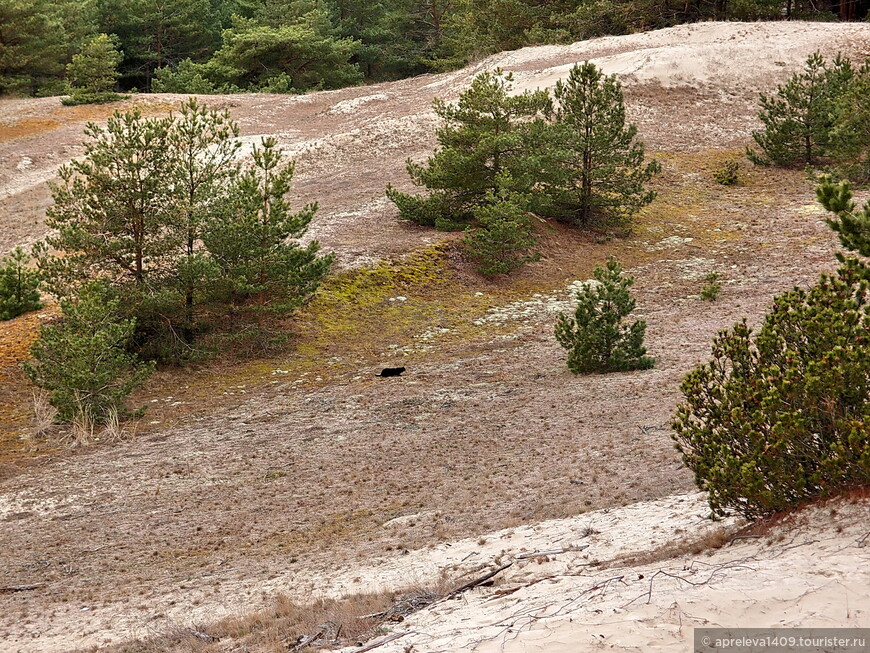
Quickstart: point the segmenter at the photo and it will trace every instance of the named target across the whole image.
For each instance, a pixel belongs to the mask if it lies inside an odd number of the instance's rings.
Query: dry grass
[[[620,568],[642,566],[657,563],[687,555],[698,555],[704,553],[711,556],[714,551],[729,543],[735,535],[735,530],[731,528],[721,527],[703,534],[697,537],[688,537],[676,538],[659,547],[652,550],[616,558],[601,566]]]
[[[57,415],[57,411],[49,402],[49,396],[45,391],[34,389],[32,394],[33,416],[33,425],[32,436],[37,437],[44,436],[51,428]]]
[[[96,428],[96,424],[93,418],[87,411],[81,410],[77,414],[70,425],[70,428],[60,432],[63,437],[62,439],[64,444],[74,448],[88,445],[95,440]]]
[[[356,594],[337,599],[316,599],[303,604],[280,594],[268,610],[228,617],[213,624],[187,627],[179,626],[158,635],[117,645],[107,649],[88,649],[90,653],[101,650],[111,653],[217,653],[230,650],[263,653],[293,652],[297,653],[359,645],[382,634],[385,623],[404,621],[405,617],[443,598],[454,585],[444,579],[432,586],[407,587],[401,590]]]

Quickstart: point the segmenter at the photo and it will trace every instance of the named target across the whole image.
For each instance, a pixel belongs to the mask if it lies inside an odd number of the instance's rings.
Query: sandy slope
[[[402,185],[405,157],[423,158],[432,148],[432,97],[455,99],[479,70],[500,66],[514,71],[523,89],[549,85],[574,61],[591,58],[624,79],[630,115],[650,149],[664,157],[665,171],[655,183],[661,197],[630,239],[611,244],[610,251],[635,260],[636,290],[657,367],[644,373],[573,378],[551,333],[554,310],[565,306],[566,288],[605,254],[603,247],[568,231],[552,237],[545,259],[518,276],[522,284],[548,283],[537,295],[503,300],[499,287],[469,277],[469,313],[456,317],[436,310],[415,336],[367,351],[340,351],[314,374],[295,372],[304,354],[287,356],[253,385],[215,386],[225,399],[200,411],[181,383],[147,398],[155,422],[146,436],[12,469],[0,482],[0,587],[40,582],[36,591],[0,594],[0,650],[46,652],[111,642],[268,605],[272,591],[303,598],[326,587],[359,591],[412,576],[454,559],[447,546],[430,559],[422,548],[523,523],[678,494],[692,487],[672,448],[667,429],[683,374],[706,355],[710,336],[743,315],[757,321],[772,295],[830,268],[834,239],[814,202],[812,187],[799,172],[752,169],[742,186],[726,190],[709,181],[709,162],[742,148],[755,124],[756,94],[783,80],[814,50],[862,55],[870,41],[870,24],[706,24],[501,54],[458,72],[300,97],[243,95],[205,99],[234,112],[247,142],[274,133],[297,161],[296,200],[319,200],[322,208],[312,231],[346,265],[356,265],[437,240],[441,234],[400,223],[381,193],[387,180]],[[87,120],[105,120],[107,109],[66,109],[49,99],[0,101],[0,252],[44,234],[41,212],[50,199],[44,184],[59,164],[80,152],[81,128]],[[767,589],[744,604],[716,600],[720,578],[689,592],[656,580],[655,601],[614,611],[648,589],[649,570],[644,578],[608,583],[600,604],[553,618],[512,620],[524,629],[511,646],[548,635],[571,640],[573,623],[603,623],[601,634],[615,636],[623,619],[637,624],[623,646],[685,645],[677,626],[660,636],[649,624],[688,624],[690,618],[670,605],[688,595],[696,597],[699,614],[735,619],[771,594]],[[706,523],[698,497],[683,497],[598,516],[588,555],[610,560],[634,542],[642,550]],[[502,646],[506,626],[464,628],[484,618],[456,611],[458,602],[421,615],[416,651],[451,650],[488,638]],[[537,615],[552,597],[580,596],[614,570],[534,585],[483,605],[484,591],[469,599],[493,625],[526,608]],[[852,585],[843,569],[865,552],[842,540],[843,551],[804,547],[756,552],[772,574],[791,563],[794,590],[816,588],[822,578],[800,556],[806,551],[831,557],[830,587]],[[583,516],[576,521],[520,528],[510,550],[546,547],[588,523]],[[697,280],[710,269],[722,272],[726,290],[717,304],[700,303]],[[372,380],[372,368],[396,360],[411,361],[409,374],[389,386]],[[180,97],[158,96],[129,100],[151,113],[166,112]],[[841,600],[832,600],[823,620],[851,623]],[[583,553],[539,566],[544,571],[585,564]],[[535,563],[511,568],[507,582],[531,580]],[[757,555],[750,542],[723,549],[719,555]],[[425,308],[425,297],[408,297],[407,312]],[[734,568],[720,582],[747,579],[746,570]]]
[[[640,652],[691,650],[694,627],[784,628],[789,627],[870,628],[870,523],[866,501],[840,501],[803,511],[759,536],[736,540],[719,549],[693,555],[680,554],[656,563],[627,565],[619,561],[627,555],[656,550],[669,541],[677,553],[680,542],[716,529],[734,533],[734,522],[712,523],[705,517],[700,495],[684,495],[537,525],[488,535],[484,548],[469,540],[421,554],[402,566],[408,569],[424,569],[474,556],[474,560],[515,561],[495,587],[473,590],[459,599],[446,600],[411,617],[389,630],[407,635],[378,649],[389,653],[469,651],[484,653],[574,653],[578,651],[607,650]],[[543,563],[516,559],[517,553],[568,548],[572,545],[589,545],[582,551],[548,556]],[[597,532],[584,537],[589,527]]]
[[[477,72],[498,67],[515,72],[519,89],[551,87],[577,61],[592,60],[626,84],[630,119],[639,123],[640,135],[651,149],[687,150],[740,145],[755,125],[757,92],[771,89],[799,67],[809,53],[818,50],[829,56],[839,51],[858,58],[870,51],[870,24],[784,23],[701,23],[630,36],[601,38],[568,46],[535,47],[496,55],[460,71],[436,76],[429,75],[388,84],[300,96],[240,95],[202,98],[210,103],[230,108],[249,143],[264,134],[274,135],[299,165],[294,191],[300,201],[319,200],[322,210],[311,231],[328,248],[338,251],[343,263],[366,263],[381,255],[404,250],[425,240],[426,236],[397,225],[388,204],[383,203],[383,188],[388,181],[403,186],[405,158],[423,158],[433,146],[431,102],[434,97],[454,100]],[[0,254],[20,243],[30,244],[44,233],[41,212],[50,200],[44,182],[52,177],[58,165],[81,153],[81,129],[89,119],[101,123],[113,108],[138,105],[147,113],[167,112],[181,96],[136,96],[123,104],[94,107],[61,107],[55,98],[0,101]]]

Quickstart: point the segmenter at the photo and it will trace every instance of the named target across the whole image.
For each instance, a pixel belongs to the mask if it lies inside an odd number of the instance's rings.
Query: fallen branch
[[[32,590],[37,589],[45,585],[45,583],[38,583],[36,584],[22,585],[14,586],[0,587],[0,594],[7,593],[12,593]]]
[[[729,540],[728,545],[729,547],[735,542],[740,540],[751,539],[758,539],[762,538],[762,535],[736,535]]]
[[[447,598],[451,598],[457,595],[473,588],[489,580],[501,572],[513,565],[512,561],[484,575],[463,585],[447,594]]]
[[[562,547],[558,549],[548,550],[544,551],[523,553],[514,557],[518,560],[529,559],[539,557],[562,554],[563,553],[575,551],[583,551],[591,545],[586,545]]]
[[[399,633],[395,633],[380,640],[376,641],[357,649],[354,653],[365,653],[402,637],[403,637],[411,632],[409,631]]]
[[[192,628],[187,628],[184,632],[190,636],[194,637],[203,641],[212,642],[219,641],[220,638],[203,632]]]

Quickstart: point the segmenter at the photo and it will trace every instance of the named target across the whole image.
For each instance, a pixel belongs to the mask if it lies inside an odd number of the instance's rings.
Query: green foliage
[[[200,62],[206,62],[220,42],[220,11],[214,7],[211,0],[97,0],[97,19],[100,31],[116,36],[125,55],[124,61],[120,67],[122,88],[148,88],[156,69],[171,66],[187,58]]]
[[[0,94],[15,94],[38,95],[46,94],[61,89],[60,79],[62,75],[67,54],[67,34],[51,0],[0,0]]]
[[[808,290],[797,288],[778,297],[754,340],[745,320],[714,338],[713,360],[694,369],[681,384],[685,401],[679,405],[673,421],[675,445],[701,488],[708,491],[711,508],[719,515],[734,509],[750,519],[785,509],[813,498],[832,495],[842,489],[870,483],[870,287],[870,269],[865,260],[837,254],[841,264],[835,275],[822,275],[818,284]],[[866,256],[870,251],[870,205],[857,214],[849,186],[824,177],[817,193],[824,207],[838,216],[829,221],[845,247]]]
[[[253,152],[253,166],[240,175],[223,210],[217,212],[206,226],[202,239],[222,273],[216,281],[218,293],[225,293],[225,301],[238,310],[259,318],[267,314],[287,314],[308,299],[328,272],[334,256],[318,256],[319,244],[314,240],[304,247],[289,239],[297,239],[304,234],[317,208],[316,204],[307,205],[300,212],[292,213],[286,200],[294,170],[293,164],[281,165],[282,156],[275,138],[265,138]]]
[[[558,315],[555,331],[556,338],[560,345],[568,351],[568,368],[575,374],[598,372],[605,373],[609,372],[651,368],[655,361],[647,356],[643,343],[646,327],[645,321],[638,320],[628,324],[623,320],[634,311],[636,301],[630,297],[630,288],[633,284],[633,278],[623,275],[621,266],[612,257],[604,267],[597,267],[594,272],[595,281],[586,283],[576,294],[577,304],[573,317],[563,314]]]
[[[179,245],[179,235],[168,227],[173,212],[174,196],[165,176],[173,164],[168,135],[173,121],[166,119],[144,119],[138,109],[110,116],[105,129],[89,123],[84,133],[93,140],[85,144],[85,156],[59,168],[60,182],[51,186],[54,203],[47,211],[47,225],[57,231],[35,249],[49,289],[60,297],[70,296],[83,279],[111,278],[116,287],[138,288],[145,292],[158,287],[169,272],[172,255]],[[65,253],[61,258],[49,255],[51,247]]]
[[[63,104],[72,105],[92,103],[103,103],[122,99],[114,90],[118,77],[117,66],[123,59],[123,54],[117,50],[115,42],[107,34],[99,34],[85,43],[80,52],[72,57],[72,61],[67,67],[67,77],[71,90],[71,96],[63,100]]]
[[[0,260],[0,320],[8,320],[30,311],[38,309],[42,306],[39,293],[40,277],[38,272],[28,267],[29,258],[24,252],[21,247],[17,247],[11,254]]]
[[[537,243],[531,219],[524,208],[528,203],[528,199],[508,196],[506,197],[494,197],[474,210],[476,226],[467,228],[464,240],[464,244],[469,254],[478,264],[478,270],[484,275],[505,274],[527,263],[538,259],[539,255],[529,252]]]
[[[740,167],[738,159],[728,159],[719,167],[713,173],[713,178],[715,182],[721,185],[729,186],[736,185],[739,181],[739,171]]]
[[[850,62],[838,56],[831,63],[827,63],[818,51],[808,58],[804,70],[793,75],[784,85],[780,85],[774,96],[760,95],[761,108],[759,118],[764,125],[764,130],[754,132],[752,136],[761,153],[748,148],[747,153],[752,162],[763,165],[792,165],[815,164],[819,158],[830,153],[830,139],[834,109],[850,85],[855,73]]]
[[[655,192],[646,190],[644,186],[661,168],[656,161],[644,163],[644,145],[636,140],[637,127],[632,124],[626,125],[622,89],[615,76],[606,76],[590,62],[573,66],[566,81],[557,82],[555,93],[557,107],[555,121],[546,138],[543,192],[547,199],[546,214],[572,224],[584,226],[624,226],[636,212],[655,198]]]
[[[156,93],[201,94],[216,94],[222,92],[229,92],[238,91],[238,89],[218,89],[212,80],[208,78],[208,65],[194,63],[191,59],[187,58],[178,63],[176,67],[160,67],[155,69],[154,78],[152,82],[152,91]]]
[[[830,144],[830,152],[838,166],[840,173],[852,178],[863,184],[870,182],[870,98],[870,62],[865,62],[856,72],[849,84],[836,100],[832,109],[833,125],[829,134]]]
[[[710,301],[715,301],[718,297],[721,291],[722,286],[719,280],[719,274],[715,272],[711,272],[704,277],[704,284],[701,289],[700,295],[703,300]]]
[[[144,119],[138,111],[115,112],[104,129],[89,124],[86,132],[93,140],[85,145],[85,156],[60,169],[61,182],[51,187],[55,203],[47,212],[49,226],[56,231],[35,248],[47,287],[61,298],[74,298],[86,279],[104,279],[123,301],[123,317],[136,319],[132,345],[145,357],[178,362],[198,355],[191,344],[213,325],[212,317],[233,313],[238,319],[255,317],[261,326],[265,315],[285,314],[308,297],[327,270],[332,257],[319,257],[316,241],[303,248],[283,242],[302,235],[313,214],[313,206],[298,214],[289,214],[285,200],[293,167],[281,168],[275,140],[255,151],[255,167],[244,171],[237,161],[239,129],[226,112],[210,110],[191,99],[166,118]]]
[[[625,124],[625,112],[621,89],[614,77],[605,77],[591,63],[573,67],[567,83],[557,83],[555,121],[548,121],[554,111],[548,93],[541,91],[512,94],[512,76],[499,70],[478,75],[454,105],[435,99],[434,110],[445,121],[436,134],[440,147],[423,165],[408,160],[407,169],[414,183],[429,190],[428,196],[405,194],[388,185],[385,193],[398,207],[401,218],[440,229],[457,229],[467,225],[465,244],[485,274],[503,273],[530,260],[529,251],[535,244],[528,214],[546,215],[587,227],[624,227],[637,210],[652,201],[656,194],[643,186],[661,168],[657,162],[644,163],[644,146],[636,140],[636,126]]]
[[[868,292],[870,272],[865,264],[851,258],[832,276],[825,275],[809,292],[799,288],[778,297],[754,341],[745,321],[718,335],[713,342],[713,360],[694,369],[680,386],[686,400],[678,407],[673,423],[675,443],[700,487],[708,492],[711,507],[718,515],[732,509],[751,519],[782,510],[814,497],[830,495],[845,487],[870,483],[870,367]]]
[[[314,11],[301,17],[294,23],[277,26],[263,25],[251,20],[236,19],[232,28],[223,32],[223,43],[208,66],[209,76],[213,79],[247,88],[268,91],[298,92],[316,89],[332,89],[356,84],[362,81],[362,76],[351,60],[360,48],[356,41],[336,36],[323,12]]]
[[[123,403],[127,396],[146,379],[153,369],[153,364],[143,364],[127,351],[135,326],[135,320],[121,317],[120,300],[102,284],[92,283],[84,286],[77,300],[61,300],[62,320],[41,327],[40,336],[32,348],[33,361],[25,363],[25,371],[33,383],[49,392],[49,400],[58,412],[58,419],[64,423],[84,417],[88,422],[103,423],[114,414],[125,414]]]
[[[761,20],[798,17],[822,20],[835,18],[830,3],[815,4],[810,0],[719,0],[689,3],[667,0],[295,0],[0,0],[0,93],[52,94],[62,92],[63,68],[85,40],[101,33],[115,36],[125,56],[120,65],[119,88],[187,92],[211,86],[225,92],[251,91],[292,92],[359,83],[361,79],[381,81],[455,69],[494,53],[543,43],[570,43],[599,36],[633,33],[701,20]],[[839,3],[840,20],[855,20],[856,3]],[[189,60],[196,68],[180,65]]]
[[[852,200],[853,195],[848,182],[835,183],[830,176],[824,176],[817,190],[817,197],[824,208],[837,216],[827,220],[828,224],[837,233],[842,244],[846,249],[854,251],[866,257],[870,257],[870,201],[865,202],[860,211]]]
[[[429,189],[430,195],[422,197],[401,193],[388,185],[387,195],[399,208],[401,218],[427,225],[434,225],[439,217],[460,226],[473,218],[474,210],[495,193],[502,190],[522,193],[530,189],[535,180],[532,173],[537,164],[531,142],[543,127],[543,116],[550,111],[550,102],[546,92],[538,91],[511,95],[512,75],[496,71],[483,73],[477,76],[455,105],[436,99],[433,105],[435,112],[444,122],[436,133],[440,148],[423,165],[408,161],[407,170],[414,184]]]

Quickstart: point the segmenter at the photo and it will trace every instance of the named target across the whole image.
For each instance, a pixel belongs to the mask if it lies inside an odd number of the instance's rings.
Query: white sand
[[[518,551],[552,549],[576,541],[591,545],[584,552],[555,555],[550,562],[518,561],[503,573],[497,586],[469,591],[460,598],[444,601],[412,616],[392,630],[410,633],[376,650],[388,653],[447,651],[574,653],[598,648],[623,651],[686,651],[692,648],[693,627],[870,627],[870,523],[867,502],[837,503],[804,511],[794,522],[778,526],[762,539],[741,539],[722,548],[697,555],[684,555],[651,564],[623,567],[610,561],[629,552],[656,550],[664,541],[677,543],[717,528],[735,529],[734,521],[714,523],[702,517],[701,495],[689,495],[594,513],[571,520],[560,520],[491,535],[483,548],[465,541],[431,554],[431,562],[444,564],[479,550],[478,560],[492,559],[494,550],[505,549],[500,561],[509,561]],[[394,578],[401,568],[383,569],[378,579]],[[588,524],[601,533],[576,540]],[[408,569],[428,568],[418,553]],[[605,564],[589,567],[591,559]]]

